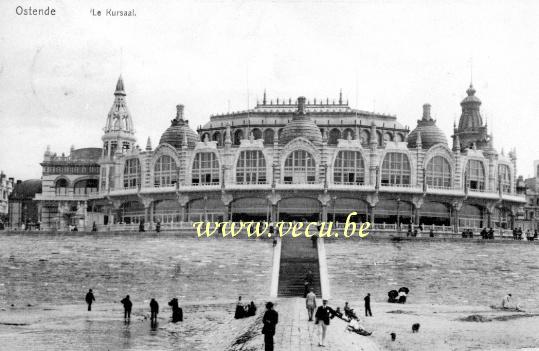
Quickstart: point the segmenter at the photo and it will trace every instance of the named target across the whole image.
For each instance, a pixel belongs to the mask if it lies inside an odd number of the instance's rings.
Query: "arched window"
[[[256,128],[255,127],[252,131],[254,141],[255,140],[262,139],[262,133],[260,129]]]
[[[274,130],[269,128],[264,131],[264,144],[267,145],[272,145],[274,142]]]
[[[361,153],[357,151],[339,151],[335,160],[334,167],[334,184],[364,185],[364,181],[365,169],[363,159]]]
[[[60,195],[67,195],[68,191],[67,186],[68,188],[68,183],[66,179],[62,178],[59,178],[55,183],[55,193],[57,196]]]
[[[222,143],[221,136],[220,132],[217,132],[213,133],[212,137],[212,141],[216,141],[218,146],[222,146]]]
[[[265,159],[263,153],[259,150],[247,150],[241,152],[237,162],[236,173],[236,182],[239,184],[266,184],[266,164]]]
[[[344,130],[343,135],[343,139],[347,140],[349,139],[353,140],[355,138],[355,134],[353,130],[349,128],[348,128]]]
[[[78,180],[74,185],[74,194],[77,195],[83,195],[97,193],[98,189],[98,180],[96,179],[85,179],[81,180]]]
[[[368,145],[370,141],[370,132],[364,129],[362,131],[361,129],[360,136],[362,145]]]
[[[239,129],[234,132],[234,137],[233,144],[236,145],[240,145],[241,141],[243,138],[243,131],[240,129]]]
[[[382,167],[381,178],[381,186],[396,186],[411,185],[411,167],[407,155],[403,153],[399,153],[391,152],[392,153],[387,153],[383,161]]]
[[[331,145],[335,145],[338,143],[338,139],[342,138],[341,137],[341,133],[339,129],[332,129],[329,133],[328,144]]]
[[[141,168],[139,160],[136,158],[126,160],[124,168],[124,173],[123,178],[124,188],[128,189],[133,188],[137,188],[141,183]]]
[[[445,158],[441,156],[435,156],[430,159],[427,165],[426,170],[426,181],[428,186],[434,188],[450,188],[451,180],[451,170],[449,162]]]
[[[285,184],[313,184],[316,180],[316,168],[315,161],[312,155],[306,151],[302,150],[295,150],[289,155],[285,161],[284,170],[284,175],[283,180]]]
[[[499,186],[498,187],[501,185],[502,191],[504,193],[510,193],[511,191],[511,174],[509,166],[508,166],[504,164],[499,164],[498,167]]]
[[[482,162],[475,160],[469,160],[466,167],[467,187],[472,190],[484,191],[485,187],[485,171]]]
[[[164,155],[159,157],[154,166],[154,187],[161,187],[175,185],[178,181],[178,170],[177,165],[174,159],[168,155]]]
[[[220,174],[219,163],[216,154],[212,152],[201,152],[196,154],[193,164],[192,171],[192,185],[215,185],[219,184],[219,172]]]

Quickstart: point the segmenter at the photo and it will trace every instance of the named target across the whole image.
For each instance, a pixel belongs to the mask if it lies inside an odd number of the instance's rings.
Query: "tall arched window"
[[[216,154],[212,152],[201,152],[196,154],[193,164],[192,171],[192,185],[215,185],[219,184],[219,172],[220,174],[219,163]]]
[[[396,186],[411,185],[411,167],[407,155],[403,153],[399,153],[391,152],[392,153],[387,153],[383,161],[381,175],[381,186]]]
[[[485,187],[485,171],[482,162],[475,160],[469,160],[466,167],[467,187],[472,190],[484,191]]]
[[[177,165],[174,159],[168,155],[164,155],[159,157],[154,166],[154,187],[161,187],[175,185],[178,181],[178,170]]]
[[[426,181],[428,186],[434,188],[449,188],[451,183],[451,168],[449,163],[444,157],[440,156],[435,156],[430,159],[427,165],[426,170]]]
[[[272,145],[274,142],[274,130],[270,128],[269,128],[264,131],[264,144],[267,145]]]
[[[213,133],[212,138],[213,141],[216,141],[218,146],[222,146],[222,140],[220,132],[216,131],[218,132]]]
[[[504,164],[499,164],[498,167],[499,187],[501,184],[502,192],[505,193],[510,193],[511,191],[511,174],[509,166],[508,166]]]
[[[55,194],[58,195],[67,195],[68,191],[67,186],[68,188],[68,181],[62,177],[55,182]]]
[[[236,173],[236,182],[239,184],[266,184],[266,164],[265,159],[263,153],[259,150],[247,150],[241,152],[237,162]]]
[[[261,139],[262,139],[262,131],[260,129],[256,128],[255,127],[252,131],[253,138],[256,140]]]
[[[124,173],[123,178],[124,188],[137,188],[141,183],[141,168],[139,160],[136,158],[126,160],[124,168]]]
[[[234,133],[233,138],[234,139],[233,142],[234,145],[240,145],[241,141],[243,138],[243,131],[241,129],[237,129]]]
[[[311,154],[304,150],[295,150],[289,155],[285,161],[284,170],[284,175],[283,180],[285,184],[313,184],[316,180],[316,167],[314,158]]]
[[[330,145],[335,145],[338,143],[338,139],[342,138],[341,137],[341,133],[340,130],[335,128],[335,129],[330,130],[329,134],[328,143]]]
[[[357,151],[339,151],[335,160],[334,167],[334,184],[364,185],[364,181],[365,169],[363,159],[361,153]]]

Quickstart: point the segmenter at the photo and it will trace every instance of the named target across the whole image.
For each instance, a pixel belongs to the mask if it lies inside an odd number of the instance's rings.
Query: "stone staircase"
[[[282,240],[279,274],[278,297],[303,297],[304,289],[304,284],[305,278],[309,270],[313,273],[313,286],[315,294],[319,297],[321,296],[320,277],[320,273],[318,259],[318,250],[312,247],[312,241],[303,237],[293,238],[284,237]]]

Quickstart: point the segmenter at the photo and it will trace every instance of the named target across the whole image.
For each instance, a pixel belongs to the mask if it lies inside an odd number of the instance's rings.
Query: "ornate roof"
[[[279,137],[279,145],[285,145],[297,137],[303,137],[310,141],[316,145],[322,145],[322,135],[319,128],[307,115],[305,111],[305,97],[299,97],[298,100],[297,111],[291,121],[282,129],[282,133]]]
[[[75,160],[88,161],[98,161],[101,156],[102,152],[102,148],[79,148],[81,149],[76,149],[71,151],[70,155],[71,159]]]
[[[104,129],[105,133],[121,132],[129,134],[134,135],[134,129],[132,119],[126,104],[126,94],[124,89],[124,85],[122,77],[120,76],[116,85],[116,89],[114,94],[115,98],[112,106],[110,110],[107,118],[106,125]]]
[[[197,141],[199,141],[199,137],[197,133],[190,128],[188,124],[188,120],[183,119],[183,113],[184,105],[177,105],[177,114],[175,118],[171,121],[171,125],[165,131],[162,135],[160,139],[159,144],[167,143],[178,149],[184,146],[190,148],[194,148]]]
[[[416,148],[420,142],[422,148],[428,149],[434,145],[439,144],[448,145],[446,137],[442,130],[436,126],[436,121],[431,118],[430,112],[431,104],[423,104],[423,116],[421,120],[418,120],[418,124],[416,128],[409,134],[407,140],[409,148]]]
[[[482,119],[480,112],[480,107],[481,103],[480,99],[475,96],[476,91],[471,83],[470,86],[467,90],[467,96],[461,101],[462,113],[459,122],[458,130],[461,131],[480,128],[479,127],[483,126]]]

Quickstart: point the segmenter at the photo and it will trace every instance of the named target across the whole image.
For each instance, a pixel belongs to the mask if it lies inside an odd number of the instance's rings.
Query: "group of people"
[[[313,321],[313,316],[314,318],[315,324],[319,326],[319,346],[325,347],[325,343],[328,326],[330,325],[330,320],[336,317],[348,323],[347,330],[365,336],[371,335],[373,333],[366,330],[360,323],[360,319],[346,301],[343,309],[344,315],[338,306],[335,310],[329,306],[326,299],[322,299],[322,305],[317,308],[316,295],[312,287],[305,298],[306,306],[308,317],[308,321]],[[369,292],[364,298],[365,304],[365,317],[372,316],[371,305],[370,306],[371,296]]]
[[[533,241],[537,239],[539,234],[537,229],[535,229],[533,233],[530,229],[527,229],[525,234],[525,238],[529,241]],[[523,232],[522,228],[518,227],[520,228],[514,228],[513,231],[513,240],[523,240]]]
[[[139,232],[145,232],[145,223],[144,219],[141,219],[139,223]],[[161,225],[160,221],[157,221],[155,224],[155,230],[158,234],[161,230]]]
[[[409,293],[409,289],[406,287],[401,287],[398,291],[396,290],[392,290],[388,292],[388,302],[391,303],[402,303],[402,304],[406,303],[407,296]]]
[[[244,305],[242,301],[242,297],[240,296],[239,296],[235,311],[234,317],[235,319],[239,319],[254,316],[256,315],[256,310],[257,310],[256,306],[252,300],[249,304]]]
[[[177,298],[173,298],[168,304],[172,309],[172,322],[174,323],[183,321],[183,312],[181,307],[179,307],[178,300]],[[150,321],[152,326],[156,325],[157,320],[157,316],[159,312],[159,305],[157,301],[152,297],[149,304],[150,310]],[[133,305],[129,295],[128,295],[120,301],[124,308],[124,321],[130,321],[131,313]],[[85,300],[88,306],[88,311],[92,311],[92,305],[96,300],[92,289],[89,290],[85,297]]]

